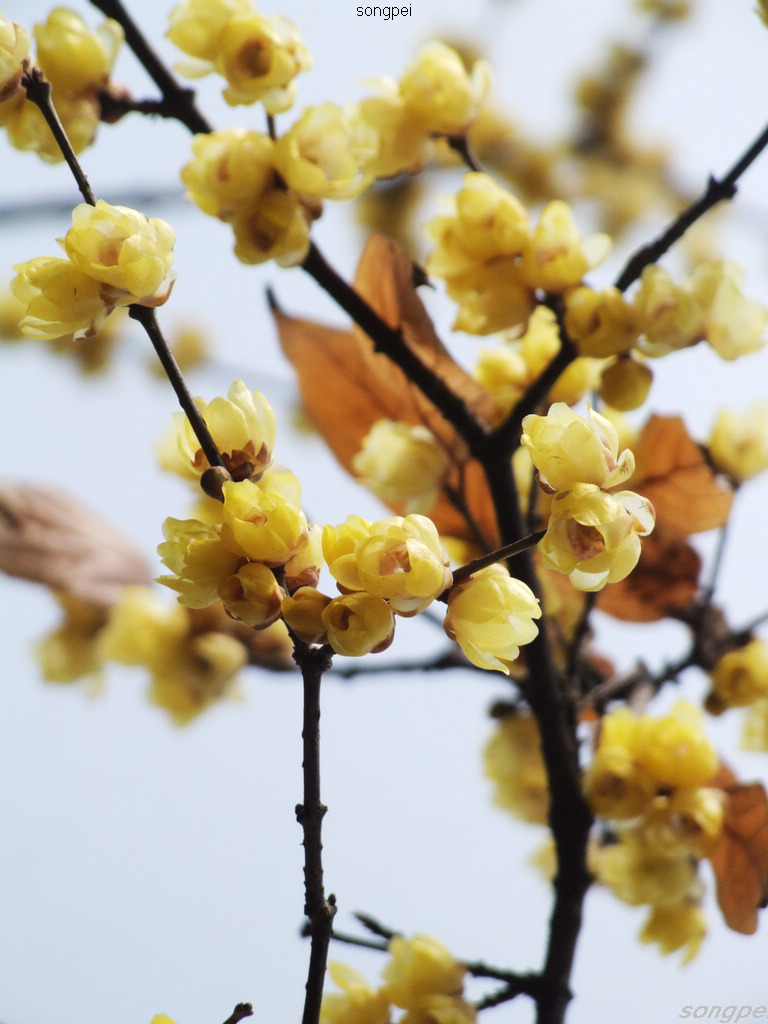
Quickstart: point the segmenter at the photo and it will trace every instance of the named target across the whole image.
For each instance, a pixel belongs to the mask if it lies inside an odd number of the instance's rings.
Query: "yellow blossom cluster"
[[[690,704],[679,701],[668,714],[656,719],[621,708],[603,716],[597,748],[583,779],[586,794],[594,813],[613,823],[615,841],[602,845],[595,853],[593,867],[599,881],[609,887],[620,899],[634,906],[650,905],[650,915],[641,934],[642,940],[659,942],[663,952],[684,948],[686,962],[694,956],[705,933],[705,922],[699,906],[702,889],[697,870],[698,861],[710,855],[723,828],[723,791],[711,785],[718,767],[717,755],[702,731],[702,714]]]
[[[536,305],[536,291],[563,292],[579,284],[588,270],[602,260],[607,253],[608,239],[599,235],[582,241],[567,203],[555,201],[544,206],[536,225],[531,227],[528,212],[517,198],[482,172],[470,172],[465,175],[463,187],[452,201],[450,211],[427,223],[426,232],[435,245],[426,262],[427,272],[445,280],[448,294],[460,307],[453,328],[473,334],[485,335],[520,325],[528,319]]]
[[[360,973],[345,964],[335,962],[329,963],[328,972],[342,992],[324,993],[319,1024],[389,1024],[393,1007],[407,1011],[400,1019],[401,1024],[473,1024],[476,1018],[475,1008],[463,998],[465,967],[455,960],[447,948],[435,939],[426,935],[415,935],[411,940],[397,935],[388,944],[389,957],[381,972],[383,984],[376,988],[371,987]]]
[[[28,61],[40,69],[52,86],[52,101],[75,153],[80,153],[93,142],[100,119],[99,93],[107,87],[123,37],[123,30],[115,20],[108,19],[92,32],[80,15],[64,7],[56,7],[45,22],[34,27],[37,55]],[[29,35],[23,30],[0,18],[0,126],[5,128],[10,142],[16,149],[36,151],[46,162],[55,163],[64,159],[51,131],[37,106],[28,100],[23,90],[17,90],[21,61],[29,58]]]
[[[96,335],[114,307],[136,304],[153,307],[163,304],[169,296],[175,278],[172,270],[174,233],[167,223],[126,207],[114,206],[100,200],[93,206],[81,203],[73,212],[73,226],[59,242],[68,257],[41,257],[15,266],[16,276],[11,285],[14,295],[27,309],[20,321],[20,329],[32,338],[51,339],[71,334],[75,339]]]
[[[527,447],[538,473],[539,486],[553,496],[546,534],[538,545],[544,567],[566,574],[575,588],[584,591],[598,591],[608,583],[624,579],[636,565],[641,551],[640,537],[652,532],[655,518],[651,503],[633,491],[614,490],[633,474],[635,458],[628,449],[619,454],[618,433],[611,422],[590,409],[589,419],[576,415],[563,403],[554,403],[546,416],[530,415],[523,419],[522,444]]]
[[[762,640],[752,639],[743,646],[727,652],[717,662],[711,672],[711,691],[706,700],[706,709],[712,714],[719,714],[729,708],[738,707],[749,707],[768,698],[768,647]]]
[[[167,37],[191,59],[178,64],[176,69],[187,77],[198,78],[215,72],[225,78],[227,86],[222,93],[229,105],[249,105],[260,101],[271,116],[291,108],[295,98],[296,76],[310,67],[310,57],[294,25],[284,17],[260,15],[249,0],[183,0],[170,14]]]

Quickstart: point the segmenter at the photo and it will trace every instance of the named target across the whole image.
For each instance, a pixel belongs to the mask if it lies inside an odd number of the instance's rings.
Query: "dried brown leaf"
[[[724,787],[725,799],[725,817],[722,835],[709,858],[716,878],[718,903],[729,928],[743,934],[753,934],[757,928],[757,910],[765,905],[768,898],[768,797],[762,783],[743,784],[732,783]]]
[[[0,485],[0,571],[12,576],[43,584],[51,589],[76,596],[95,605],[109,606],[118,599],[124,586],[136,584],[150,585],[150,570],[142,554],[110,524],[77,500],[57,488],[7,483]]]
[[[598,608],[621,621],[639,622],[652,622],[688,609],[696,598],[702,559],[695,550],[677,534],[659,524],[649,536],[644,539],[640,560],[632,573],[622,581],[607,586],[598,596]]]
[[[658,523],[683,535],[687,535],[719,527],[726,523],[732,504],[733,490],[725,479],[716,475],[706,460],[702,449],[689,435],[682,419],[676,416],[666,417],[654,415],[649,419],[633,449],[636,461],[636,470],[628,486],[650,499],[654,506]]]

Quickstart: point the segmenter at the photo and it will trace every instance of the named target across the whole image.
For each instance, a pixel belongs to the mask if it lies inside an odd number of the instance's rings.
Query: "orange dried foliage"
[[[677,416],[666,417],[654,415],[647,422],[633,448],[637,467],[627,486],[648,498],[654,505],[658,524],[685,536],[723,526],[728,519],[734,493],[725,479],[716,475],[706,460],[702,449],[689,435],[682,419]]]
[[[465,444],[435,407],[388,357],[374,351],[372,340],[359,329],[344,330],[289,316],[276,309],[274,315],[284,353],[294,367],[305,408],[341,465],[351,474],[353,458],[372,426],[382,418],[428,427],[446,449],[453,467],[444,493],[429,513],[441,534],[476,540],[478,532],[489,547],[498,544],[498,531],[484,475],[478,463],[470,458]],[[382,235],[371,235],[362,253],[355,280],[355,289],[389,326],[400,330],[408,347],[463,400],[482,423],[491,423],[494,405],[485,391],[458,365],[440,341],[413,284],[414,262],[400,246]],[[472,531],[460,509],[466,506],[477,530]]]
[[[726,802],[723,832],[709,858],[716,878],[718,903],[728,928],[743,934],[753,934],[757,928],[757,911],[768,902],[768,797],[762,783],[742,784],[730,781],[723,787]],[[732,774],[726,769],[719,775],[727,779]]]

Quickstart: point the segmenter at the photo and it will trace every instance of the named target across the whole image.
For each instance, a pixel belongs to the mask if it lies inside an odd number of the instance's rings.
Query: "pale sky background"
[[[58,619],[52,599],[31,585],[0,579],[3,652],[0,692],[0,1020],[5,1024],[146,1024],[161,1011],[183,1024],[220,1024],[239,1000],[253,1001],[256,1021],[283,1024],[300,1016],[309,946],[298,938],[303,904],[301,832],[293,816],[301,791],[301,696],[297,678],[246,671],[243,702],[224,702],[181,731],[145,700],[142,670],[111,670],[105,693],[90,700],[84,687],[44,685],[29,652]],[[522,971],[540,966],[550,905],[547,888],[524,862],[544,837],[492,807],[479,753],[491,730],[486,708],[509,692],[503,677],[458,671],[435,678],[380,676],[324,684],[322,731],[326,885],[338,898],[337,927],[354,931],[351,911],[367,911],[398,930],[433,934],[460,956]],[[567,122],[569,88],[576,75],[598,63],[607,39],[639,40],[642,22],[617,0],[464,1],[412,0],[413,17],[390,22],[356,17],[354,0],[286,0],[285,6],[260,8],[293,17],[314,57],[314,69],[300,80],[299,105],[361,97],[360,79],[377,74],[397,76],[424,40],[442,33],[481,44],[496,70],[496,95],[543,140]],[[126,345],[109,377],[84,382],[62,360],[51,360],[37,343],[2,348],[2,477],[64,485],[132,537],[161,571],[154,551],[165,515],[186,516],[187,491],[156,468],[152,447],[175,407],[170,388],[146,376],[149,343],[137,332]],[[295,389],[266,312],[262,288],[270,281],[286,308],[343,322],[311,280],[297,270],[242,268],[231,256],[228,229],[177,201],[145,208],[175,228],[178,283],[159,319],[169,329],[189,318],[209,325],[220,364],[191,378],[192,390],[210,399],[238,376],[267,395],[279,413],[278,458],[299,473],[311,516],[337,523],[349,512],[379,517],[378,503],[337,472],[317,439],[296,434],[289,423]],[[676,147],[679,179],[693,190],[727,169],[768,120],[768,37],[746,0],[705,0],[692,23],[667,35],[634,120],[652,141]],[[588,896],[569,1024],[673,1022],[685,1005],[768,1005],[765,971],[767,920],[751,939],[726,932],[709,892],[710,935],[696,961],[685,969],[635,940],[645,915],[596,890]],[[189,135],[178,125],[131,118],[116,128],[105,128],[83,162],[97,194],[118,203],[142,188],[177,187],[177,171],[189,158]],[[692,431],[705,439],[718,405],[742,406],[766,394],[767,354],[726,365],[703,348],[659,365],[650,406],[663,413],[685,412]],[[768,490],[763,480],[745,491],[736,512],[721,589],[736,625],[768,606],[765,512]],[[768,163],[768,156],[745,177],[726,253],[746,265],[748,293],[768,302]],[[23,204],[43,196],[74,206],[79,200],[69,174],[4,146],[0,151],[0,204]],[[1,272],[10,277],[12,264],[56,251],[70,218],[65,213],[0,222]],[[640,653],[657,663],[680,642],[677,631],[606,627],[605,649],[629,666]],[[360,243],[341,212],[329,205],[315,238],[341,271],[350,276]],[[768,778],[768,757],[734,752],[738,717],[707,726],[743,779]],[[227,110],[212,79],[201,88],[200,103],[214,123],[262,126],[256,109]],[[440,632],[411,620],[399,622],[393,658],[440,647]],[[170,62],[177,56],[161,39],[170,3],[125,0]],[[532,1019],[531,1005],[522,999],[484,1014],[488,1024],[515,1024]],[[331,957],[356,964],[374,982],[383,958],[335,945]],[[153,94],[130,54],[121,54],[115,76],[139,94]],[[50,9],[37,0],[2,3],[3,15],[29,25]],[[102,17],[83,3],[73,4],[94,26]],[[704,682],[693,679],[685,692],[700,698]],[[436,304],[445,330],[449,313]],[[610,281],[610,268],[592,279]]]

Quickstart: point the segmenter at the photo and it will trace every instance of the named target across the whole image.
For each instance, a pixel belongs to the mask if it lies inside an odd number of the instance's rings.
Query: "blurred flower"
[[[549,809],[549,789],[546,769],[541,751],[540,734],[535,718],[529,713],[504,715],[497,724],[495,731],[485,746],[484,755],[485,774],[494,784],[494,803],[510,812],[523,821],[534,824],[547,825]]]
[[[27,308],[19,323],[20,328],[27,336],[48,340],[71,334],[75,339],[95,335],[101,328],[113,305],[103,297],[100,283],[65,259],[50,257],[42,257],[14,266],[17,276],[11,283],[12,294]]]
[[[710,454],[717,467],[728,474],[735,481],[742,482],[753,477],[768,468],[768,401],[758,399],[748,410],[741,414],[727,409],[720,411],[713,427],[708,444]]]
[[[462,994],[466,968],[454,959],[450,952],[442,943],[427,935],[416,935],[409,939],[398,935],[389,941],[388,947],[390,958],[381,972],[384,982],[382,991],[396,1006],[410,1010],[418,1009],[424,998],[435,994],[454,996]]]
[[[46,22],[35,26],[34,33],[37,45],[37,63],[53,86],[53,100],[58,110],[59,93],[72,95],[96,93],[107,85],[125,33],[119,23],[112,19],[105,20],[96,31],[91,31],[85,21],[75,12],[62,6],[51,11]]]
[[[0,14],[0,102],[5,101],[15,94],[19,87],[23,69],[23,65],[29,56],[31,39],[28,32],[21,26],[4,18]]]
[[[490,86],[490,68],[485,60],[476,61],[470,74],[466,70],[458,53],[450,47],[440,42],[433,42],[424,46],[415,60],[406,69],[399,81],[399,93],[410,115],[421,123],[425,132],[451,136],[465,133],[478,116],[480,106],[486,97]]]
[[[641,941],[647,943],[658,943],[662,954],[667,955],[682,948],[684,956],[680,964],[685,965],[695,957],[707,932],[706,918],[699,904],[693,901],[685,901],[678,904],[652,907],[648,917],[639,935]]]
[[[420,425],[414,426],[382,418],[375,423],[363,440],[361,449],[353,458],[352,467],[357,478],[386,503],[403,502],[405,513],[428,513],[438,498],[450,468],[450,462],[446,451],[431,431]]]
[[[340,993],[324,991],[320,1013],[320,1024],[390,1024],[390,1001],[383,992],[371,988],[360,973],[347,965],[337,962],[329,962],[328,973],[337,986],[344,991]]]

